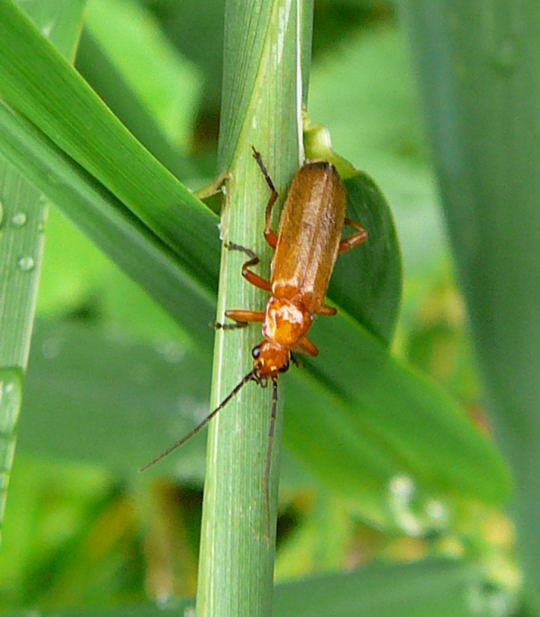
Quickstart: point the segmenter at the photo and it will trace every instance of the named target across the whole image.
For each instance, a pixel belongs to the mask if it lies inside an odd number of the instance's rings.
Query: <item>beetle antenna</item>
[[[270,497],[270,476],[272,461],[273,447],[275,427],[277,413],[278,395],[278,382],[276,378],[272,378],[272,399],[271,414],[268,437],[268,446],[266,456],[264,474],[264,487],[266,506],[266,512],[267,534],[270,538],[270,506],[271,502]]]
[[[181,446],[197,433],[239,392],[246,383],[255,377],[255,372],[253,369],[241,379],[241,380],[217,407],[206,417],[195,428],[182,438],[148,462],[139,469],[140,472],[144,471],[168,455],[176,449]]]

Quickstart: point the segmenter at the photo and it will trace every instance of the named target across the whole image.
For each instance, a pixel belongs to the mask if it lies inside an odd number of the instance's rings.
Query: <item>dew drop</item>
[[[35,265],[35,262],[33,258],[28,256],[24,256],[26,257],[21,257],[17,262],[18,267],[23,271],[26,272],[32,271]]]
[[[395,495],[406,499],[410,498],[414,491],[414,484],[413,480],[409,477],[405,475],[398,475],[391,478],[389,485],[390,491]]]
[[[422,522],[414,510],[413,504],[413,500],[416,490],[414,482],[409,476],[403,475],[397,475],[390,479],[389,486],[389,505],[395,521],[399,528],[405,533],[412,536],[421,536],[424,530]]]
[[[13,432],[19,411],[21,399],[21,378],[19,369],[3,368],[0,371],[0,434],[4,435]],[[5,461],[0,460],[0,466],[4,466]]]
[[[446,507],[442,502],[437,500],[431,499],[426,502],[425,507],[425,511],[427,516],[435,523],[444,523],[448,518],[448,511]]]
[[[11,219],[11,223],[13,227],[20,228],[24,227],[27,221],[27,217],[26,213],[22,212],[16,212]]]

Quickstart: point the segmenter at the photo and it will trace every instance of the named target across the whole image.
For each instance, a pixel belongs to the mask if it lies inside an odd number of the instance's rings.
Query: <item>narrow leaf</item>
[[[214,295],[182,265],[175,254],[108,191],[26,120],[14,113],[0,100],[0,153],[7,157],[29,181],[37,187],[122,268],[127,273],[147,290],[180,324],[188,335],[200,344],[210,346],[212,334],[208,324],[213,318]],[[199,258],[212,253],[205,244],[198,247]],[[218,245],[215,237],[215,258],[213,262],[214,272],[218,269],[217,257]],[[217,218],[213,226],[213,234],[217,236]]]
[[[28,357],[43,246],[46,214],[45,204],[38,190],[28,183],[10,163],[1,157],[0,162],[0,393],[0,527],[2,523],[6,500],[7,487],[15,449],[15,432],[22,396],[22,383]],[[45,4],[35,0],[24,3],[25,9],[33,20],[66,57],[73,56],[81,25],[85,1],[55,0]]]
[[[540,535],[537,530],[540,513],[540,485],[537,480],[540,461],[540,381],[538,371],[540,364],[540,261],[539,152],[540,57],[536,43],[540,35],[539,6],[534,2],[507,3],[499,1],[487,3],[480,12],[471,3],[446,1],[435,3],[423,0],[416,3],[404,3],[404,13],[408,21],[442,191],[444,210],[471,319],[471,326],[485,383],[487,403],[495,424],[495,434],[515,473],[518,538],[531,592],[535,599],[535,615],[540,611]]]
[[[217,256],[214,243],[201,252],[201,246],[207,245],[209,233],[215,233],[212,213],[181,184],[155,159],[144,148],[113,115],[83,79],[40,34],[11,0],[0,0],[0,93],[11,106],[27,117],[57,145],[95,177],[126,205],[177,255],[184,268],[208,289],[212,289],[214,266]],[[199,259],[193,259],[198,251]]]

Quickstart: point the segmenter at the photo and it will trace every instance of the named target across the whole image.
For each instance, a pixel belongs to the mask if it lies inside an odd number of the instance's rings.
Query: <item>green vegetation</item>
[[[533,124],[538,60],[526,42],[535,38],[535,22],[522,19],[528,6],[509,10],[494,3],[479,18],[466,2],[405,4],[399,17],[392,3],[357,0],[226,0],[187,0],[0,0],[0,514],[6,504],[0,551],[0,614],[16,616],[37,609],[45,615],[193,615],[196,595],[198,617],[458,615],[500,617],[537,614],[536,445],[538,270],[534,252],[537,182]],[[312,332],[321,356],[304,360],[280,379],[279,421],[271,478],[271,524],[268,528],[263,476],[271,393],[250,383],[209,428],[143,475],[136,469],[192,428],[251,368],[251,349],[261,338],[259,327],[215,334],[207,325],[228,308],[263,308],[267,295],[246,284],[239,273],[244,255],[223,249],[220,238],[248,246],[261,256],[260,272],[267,272],[272,254],[261,235],[268,189],[251,155],[252,144],[260,150],[282,197],[302,155],[302,103],[307,104],[305,156],[334,159],[346,179],[349,215],[369,228],[369,242],[339,259],[328,295],[339,316],[317,319]],[[435,176],[422,131],[422,110],[411,73],[405,26],[409,33],[428,119],[456,263],[471,318],[470,332],[438,210]],[[193,193],[226,171],[226,190],[201,201]],[[512,494],[512,473],[518,481],[515,497],[520,548],[515,555],[513,523],[505,510]],[[490,399],[487,405],[471,349],[477,348]]]

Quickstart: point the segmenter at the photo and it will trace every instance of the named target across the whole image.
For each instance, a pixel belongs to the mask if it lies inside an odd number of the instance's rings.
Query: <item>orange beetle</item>
[[[278,396],[278,374],[288,370],[293,351],[313,356],[319,353],[314,343],[306,336],[316,315],[336,315],[336,309],[325,305],[324,300],[337,255],[367,240],[367,231],[359,224],[345,217],[346,191],[334,164],[319,159],[305,163],[294,177],[284,205],[278,233],[271,229],[271,214],[278,194],[259,153],[253,147],[253,155],[263,174],[271,193],[266,209],[265,239],[276,252],[272,261],[270,280],[266,280],[250,269],[259,263],[259,259],[250,249],[228,242],[227,248],[244,252],[250,259],[243,264],[242,274],[251,284],[272,294],[264,312],[241,309],[226,310],[225,315],[236,322],[231,324],[214,324],[215,328],[228,329],[244,327],[250,322],[262,322],[263,340],[252,351],[254,365],[223,401],[192,431],[145,465],[142,470],[152,465],[186,442],[210,421],[240,390],[249,380],[265,386],[269,378],[273,383],[273,395],[265,473],[266,496],[268,501],[268,483]],[[350,236],[341,240],[343,225],[350,225],[358,230]]]

